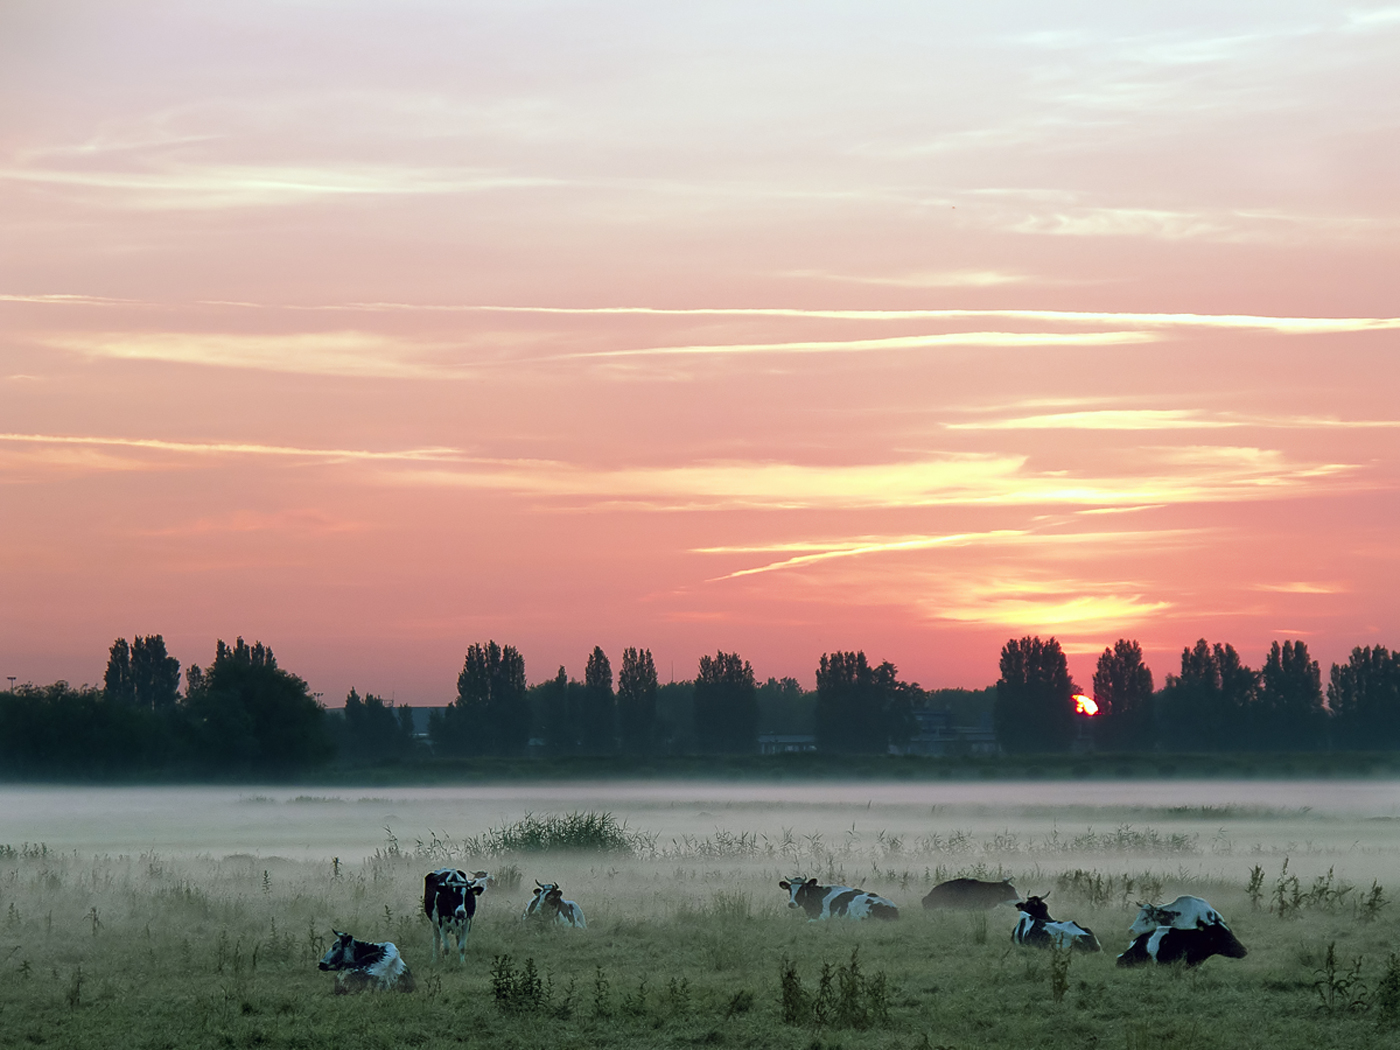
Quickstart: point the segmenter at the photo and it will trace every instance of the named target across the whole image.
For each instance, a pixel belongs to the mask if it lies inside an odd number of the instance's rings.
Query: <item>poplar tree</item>
[[[718,651],[714,657],[701,656],[694,688],[694,712],[696,741],[701,751],[722,753],[749,753],[757,750],[757,689],[751,665],[737,654]]]
[[[1043,642],[1038,636],[1009,640],[1002,649],[994,721],[998,741],[1007,752],[1018,753],[1057,752],[1068,750],[1074,733],[1073,696],[1076,690],[1068,671],[1066,659],[1057,640],[1053,637]]]
[[[635,756],[648,755],[653,751],[655,744],[656,704],[658,680],[652,653],[648,649],[626,648],[623,653],[616,698],[618,724],[623,752]]]
[[[1119,639],[1112,648],[1105,648],[1098,660],[1093,680],[1094,699],[1100,704],[1100,713],[1095,719],[1095,739],[1098,746],[1108,750],[1132,751],[1148,749],[1152,746],[1154,685],[1152,672],[1144,663],[1141,647],[1136,640]]]

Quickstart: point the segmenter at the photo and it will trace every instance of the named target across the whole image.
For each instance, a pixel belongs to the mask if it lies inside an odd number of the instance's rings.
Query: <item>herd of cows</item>
[[[1143,904],[1129,930],[1131,943],[1117,959],[1117,966],[1182,963],[1194,967],[1215,954],[1240,959],[1248,953],[1210,903],[1195,896],[1180,896],[1168,905]],[[1021,914],[1011,936],[1013,943],[1027,947],[1096,952],[1102,948],[1094,932],[1072,921],[1052,919],[1043,897],[1031,895],[1023,901],[1008,879],[999,883],[960,877],[935,886],[921,901],[925,909],[987,910],[1012,902]],[[462,963],[478,899],[494,881],[488,872],[441,868],[425,875],[423,908],[432,927],[434,962],[450,952],[450,938]],[[336,994],[373,990],[413,991],[415,978],[393,942],[361,942],[348,933],[333,932],[337,940],[318,964],[322,971],[336,971]],[[895,920],[900,916],[896,904],[879,895],[850,887],[820,885],[816,878],[793,877],[778,883],[789,895],[789,908],[801,910],[811,922],[835,918]],[[576,928],[586,927],[583,911],[576,902],[564,899],[558,883],[538,883],[520,921],[541,922]]]

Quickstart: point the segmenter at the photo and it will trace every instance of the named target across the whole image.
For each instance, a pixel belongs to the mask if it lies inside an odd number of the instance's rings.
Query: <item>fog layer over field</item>
[[[1235,856],[1286,854],[1307,868],[1338,863],[1354,879],[1371,878],[1400,857],[1400,783],[1360,781],[1164,781],[907,784],[597,783],[389,789],[201,787],[157,788],[0,787],[0,843],[44,843],[51,849],[87,855],[150,852],[219,858],[229,854],[360,863],[396,839],[405,852],[437,842],[449,847],[529,814],[605,811],[650,843],[641,855],[705,854],[704,842],[747,835],[753,845],[717,849],[731,858],[818,860],[825,851],[841,858],[954,860],[976,854],[1014,870],[1035,862],[1073,860],[1072,854],[1164,854],[1197,868]]]

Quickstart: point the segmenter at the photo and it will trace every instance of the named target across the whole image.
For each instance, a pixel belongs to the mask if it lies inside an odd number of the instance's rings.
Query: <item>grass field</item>
[[[496,1047],[1123,1047],[1380,1047],[1400,1042],[1400,906],[1381,902],[1400,886],[1400,871],[1391,847],[1317,845],[1320,823],[1291,812],[1237,814],[1207,807],[1171,815],[1170,826],[940,829],[921,836],[794,834],[779,826],[668,837],[596,818],[550,823],[547,814],[405,844],[387,835],[358,861],[146,851],[100,855],[19,842],[0,850],[0,1045],[23,1047],[352,1047],[478,1045]],[[1197,970],[1114,968],[1138,899],[1170,899],[1181,892],[1207,897],[1251,952],[1245,960],[1211,959]],[[1048,893],[1054,914],[1094,928],[1106,947],[1102,955],[1062,957],[1010,945],[1015,913],[1006,907],[984,915],[924,913],[918,900],[940,877],[1009,873],[1022,893]],[[430,962],[431,933],[420,910],[422,874],[444,862],[492,868],[502,880],[482,898],[465,965]],[[315,969],[334,928],[398,944],[419,982],[414,993],[333,997],[331,976]],[[809,923],[788,908],[777,879],[800,872],[881,892],[903,908],[898,923]],[[587,930],[524,927],[517,921],[535,879],[558,882],[587,912]]]

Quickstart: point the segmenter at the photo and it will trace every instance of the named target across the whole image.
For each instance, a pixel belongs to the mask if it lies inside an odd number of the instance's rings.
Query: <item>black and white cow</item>
[[[533,920],[578,928],[586,928],[586,921],[582,909],[575,901],[562,899],[562,890],[558,884],[544,884],[537,881],[534,895],[522,915],[522,920]]]
[[[1214,955],[1243,959],[1248,950],[1241,944],[1216,910],[1202,898],[1184,895],[1167,905],[1141,905],[1139,913],[1129,930],[1132,941],[1127,950],[1117,958],[1117,965],[1122,967],[1183,962],[1188,966],[1195,966]]]
[[[1101,945],[1091,930],[1071,921],[1057,921],[1052,918],[1042,897],[1030,896],[1025,901],[1016,903],[1016,907],[1023,913],[1012,933],[1012,941],[1018,945],[1041,948],[1069,948],[1076,951],[1091,952],[1101,952]]]
[[[985,881],[969,878],[958,878],[938,884],[922,899],[922,906],[927,909],[989,910],[1003,903],[1015,903],[1020,896],[1009,880],[997,882]]]
[[[816,879],[798,876],[779,882],[780,887],[790,893],[790,908],[803,910],[811,922],[837,917],[856,919],[872,918],[889,920],[898,919],[898,908],[886,898],[858,889],[841,886],[820,886]]]
[[[433,928],[433,962],[447,954],[449,935],[455,939],[460,961],[465,963],[465,950],[477,904],[476,898],[484,891],[484,886],[460,869],[442,868],[429,873],[424,879],[424,910]]]
[[[359,941],[350,934],[333,931],[336,941],[319,962],[318,967],[321,971],[336,971],[335,994],[392,990],[411,993],[415,988],[415,982],[411,972],[392,942],[376,943]]]

